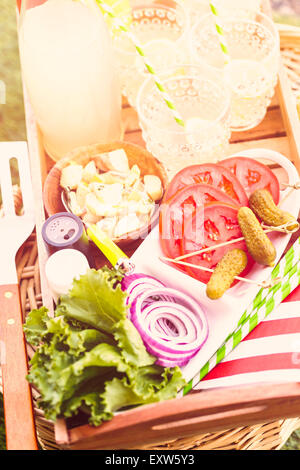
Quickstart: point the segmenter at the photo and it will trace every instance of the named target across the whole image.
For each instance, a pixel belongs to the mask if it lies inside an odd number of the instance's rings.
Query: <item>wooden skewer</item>
[[[251,284],[257,285],[263,288],[270,288],[277,284],[281,281],[280,277],[275,278],[268,281],[267,280],[260,282],[238,276],[235,276],[235,279],[238,280]],[[182,265],[194,268],[195,269],[202,270],[204,271],[213,273],[215,271],[212,269],[208,268],[179,260],[165,257],[160,257],[160,260],[173,263]]]
[[[176,262],[190,257],[208,252],[231,244],[239,242],[244,240],[244,236],[239,238],[233,239],[219,244],[213,245],[210,247],[204,248],[200,250],[194,251],[196,252],[187,253],[178,257],[175,258]],[[299,224],[297,221],[297,226],[295,229],[289,231],[287,228],[291,223],[296,223],[296,222],[289,222],[287,223],[277,227],[273,227],[273,226],[265,229],[264,232],[267,233],[271,232],[276,231],[284,233],[293,233],[299,230]],[[267,227],[266,225],[262,225],[263,228]]]
[[[278,206],[279,208],[282,204],[290,195],[294,190],[299,190],[300,188],[300,181],[299,181],[294,184],[284,183],[280,183],[283,185],[287,188],[291,188],[290,189],[280,202],[279,202]]]
[[[299,222],[295,220],[296,221],[290,221],[280,226],[269,226],[263,223],[261,225],[265,232],[265,233],[273,231],[275,231],[290,234],[292,234],[298,231],[300,227],[300,226]],[[291,229],[288,229],[289,225],[290,227],[291,225],[295,225],[295,228]]]
[[[187,253],[178,257],[175,258],[174,261],[180,261],[187,258],[205,253],[212,251],[218,248],[219,248],[235,243],[239,242],[244,240],[244,237],[240,237],[229,241],[214,245],[210,247],[204,248],[200,250],[194,251],[196,252]]]

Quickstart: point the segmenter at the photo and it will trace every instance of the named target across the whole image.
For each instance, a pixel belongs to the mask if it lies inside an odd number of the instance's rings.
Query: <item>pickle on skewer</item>
[[[255,215],[253,211],[248,207],[241,207],[238,212],[238,222],[245,240],[247,248],[250,254],[255,261],[260,264],[269,266],[273,266],[276,258],[276,252],[275,248],[273,244],[264,231],[261,225]]]
[[[248,260],[246,253],[240,249],[234,249],[227,252],[219,262],[213,272],[207,285],[206,292],[207,296],[213,300],[219,299],[231,286],[234,281],[235,277],[239,275],[246,268]]]

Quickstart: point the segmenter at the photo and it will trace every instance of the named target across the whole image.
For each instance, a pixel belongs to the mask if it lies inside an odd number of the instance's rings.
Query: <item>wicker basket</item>
[[[154,447],[146,447],[143,449],[152,450],[162,450],[166,449],[173,450],[228,450],[232,449],[237,450],[272,450],[279,449],[286,441],[294,430],[300,427],[300,419],[293,419],[279,420],[259,425],[241,427],[237,428],[229,429],[214,433],[197,435],[187,438],[178,439],[164,443]],[[38,308],[42,305],[39,271],[37,247],[34,233],[18,252],[17,257],[18,274],[20,282],[21,299],[23,311],[25,315],[32,309]],[[54,425],[52,422],[45,419],[41,410],[35,407],[35,414],[38,438],[40,444],[43,449],[50,450],[60,450],[55,440]],[[38,398],[38,393],[33,389],[34,400]],[[30,357],[33,352],[31,348],[28,348],[28,353]]]
[[[300,427],[300,418],[279,420],[262,424],[229,429],[207,434],[201,434],[186,438],[182,438],[162,443],[158,446],[152,447],[143,447],[143,449],[152,450],[226,450],[232,449],[239,450],[273,450],[281,448],[293,431]],[[42,302],[41,285],[36,238],[35,234],[33,234],[21,248],[17,255],[17,264],[20,286],[22,307],[24,316],[32,309],[41,307]],[[298,98],[300,91],[300,29],[287,27],[280,25],[280,32],[282,40],[282,56],[287,69],[293,91]],[[41,410],[35,407],[35,416],[38,439],[42,448],[48,450],[56,450],[61,449],[56,442],[53,423],[45,419]],[[33,395],[35,402],[38,397],[37,391],[33,390]],[[28,346],[28,356],[32,356],[33,350]]]
[[[279,420],[259,425],[241,427],[237,428],[229,429],[214,433],[197,435],[187,438],[177,439],[169,442],[163,443],[155,447],[144,447],[145,450],[228,450],[272,450],[279,449],[286,441],[294,430],[300,427],[300,418],[294,419]],[[37,247],[34,233],[18,252],[17,259],[18,273],[20,284],[22,308],[25,315],[31,310],[40,307],[42,303],[41,295]],[[55,440],[54,425],[52,422],[45,419],[41,410],[35,407],[35,416],[39,443],[44,450],[60,450]],[[33,390],[34,399],[38,399],[38,393]],[[31,356],[33,352],[29,347],[27,353]]]

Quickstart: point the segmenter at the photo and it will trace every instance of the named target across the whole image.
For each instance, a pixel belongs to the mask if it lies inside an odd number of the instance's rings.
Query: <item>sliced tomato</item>
[[[249,197],[251,193],[258,189],[265,189],[269,190],[276,205],[279,202],[280,190],[279,182],[276,176],[268,166],[254,159],[246,157],[233,157],[223,160],[220,164],[227,169],[228,169],[235,175],[242,185],[246,192],[248,197]]]
[[[195,252],[225,242],[242,237],[242,234],[237,219],[238,208],[225,203],[210,203],[195,211],[185,225],[184,235],[181,242],[181,255]],[[202,254],[194,255],[184,260],[184,261],[210,269],[214,269],[223,256],[230,250],[236,248],[244,250],[247,254],[248,258],[248,264],[241,276],[245,276],[253,264],[253,260],[248,253],[244,240],[221,247],[220,247]],[[186,267],[186,272],[193,277],[204,283],[208,282],[211,276],[211,272],[204,271],[190,267]]]
[[[181,240],[184,232],[185,222],[194,212],[205,204],[213,202],[223,202],[235,206],[241,205],[237,201],[233,199],[224,192],[208,184],[194,184],[185,187],[179,191],[170,199],[162,204],[160,208],[160,239],[162,250],[165,256],[176,257],[180,255]]]
[[[220,165],[211,163],[212,164],[204,164],[194,165],[184,168],[174,176],[167,189],[164,197],[164,201],[170,199],[176,192],[189,185],[197,183],[202,183],[211,185],[218,189],[222,190],[223,192],[243,206],[248,205],[248,198],[241,184],[231,171],[226,169]]]

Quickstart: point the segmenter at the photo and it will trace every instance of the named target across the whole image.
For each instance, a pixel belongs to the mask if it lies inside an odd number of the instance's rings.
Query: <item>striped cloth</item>
[[[293,381],[300,382],[300,286],[289,295],[285,301],[281,304],[259,325],[219,364],[207,374],[203,380],[194,389],[206,389],[219,387],[234,386],[257,383]]]

